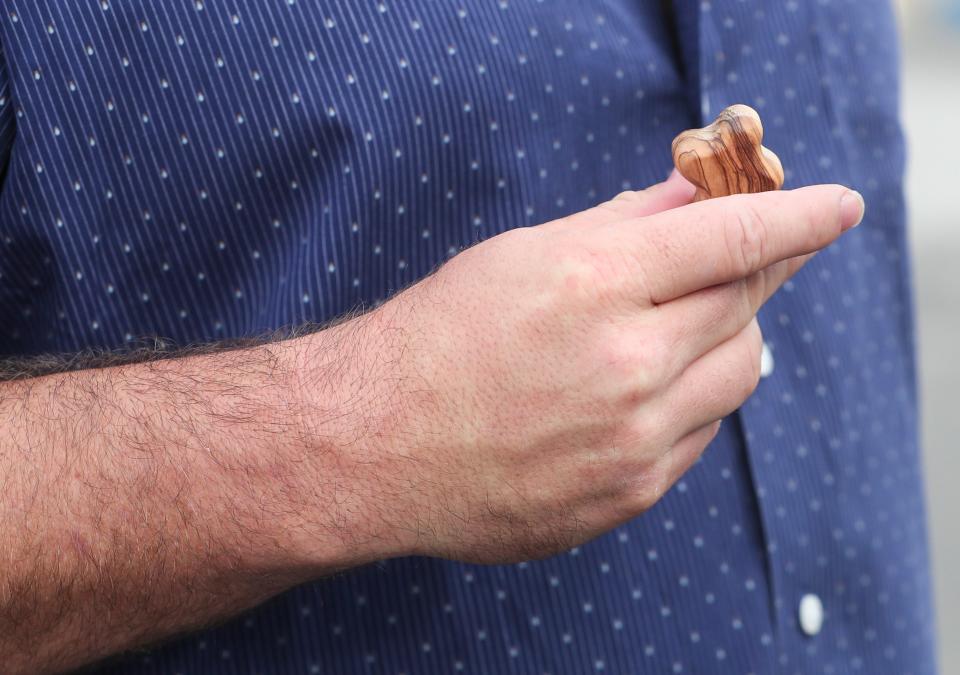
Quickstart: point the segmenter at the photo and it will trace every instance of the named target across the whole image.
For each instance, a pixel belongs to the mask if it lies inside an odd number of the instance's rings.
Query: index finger
[[[779,261],[815,252],[830,244],[844,232],[860,222],[865,208],[862,195],[841,185],[818,185],[794,190],[730,196],[699,202],[640,219],[636,232],[637,259],[641,261],[639,273],[650,301],[659,304],[707,287],[742,279]]]

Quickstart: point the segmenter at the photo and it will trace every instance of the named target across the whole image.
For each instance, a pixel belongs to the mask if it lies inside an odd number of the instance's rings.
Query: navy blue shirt
[[[21,354],[110,346],[157,333],[183,343],[255,333],[307,320],[322,321],[389,296],[473,242],[517,226],[534,225],[665,178],[672,136],[737,101],[757,107],[766,122],[766,142],[784,161],[788,186],[840,181],[861,190],[870,206],[862,226],[819,255],[762,310],[766,378],[697,464],[649,513],[588,544],[542,562],[487,567],[416,558],[393,560],[299,588],[230,623],[113,664],[116,673],[929,673],[935,670],[930,584],[918,443],[912,316],[902,188],[904,149],[899,119],[896,39],[893,12],[884,0],[675,0],[672,4],[650,0],[357,0],[7,0],[0,21],[0,158],[4,170],[0,204],[0,353]]]

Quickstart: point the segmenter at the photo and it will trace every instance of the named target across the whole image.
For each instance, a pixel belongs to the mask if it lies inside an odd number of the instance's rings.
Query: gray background
[[[960,66],[960,0],[904,0],[901,4],[904,57],[904,121],[910,144],[908,191],[918,319],[926,474],[940,640],[941,669],[944,674],[960,673],[960,532],[960,457],[957,453],[960,436],[960,354],[960,166]]]

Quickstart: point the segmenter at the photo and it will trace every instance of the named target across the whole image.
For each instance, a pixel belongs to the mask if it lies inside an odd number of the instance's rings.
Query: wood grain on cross
[[[697,187],[694,201],[735,194],[761,192],[781,189],[784,179],[784,172],[780,161],[774,153],[762,145],[763,127],[758,113],[747,105],[734,105],[723,110],[714,122],[705,128],[684,131],[675,138],[672,148],[674,163],[681,174]]]

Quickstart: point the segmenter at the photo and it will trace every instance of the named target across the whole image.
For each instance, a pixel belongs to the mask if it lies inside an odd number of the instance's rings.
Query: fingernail
[[[860,193],[853,190],[848,190],[841,199],[841,212],[842,226],[843,232],[860,224],[864,216],[865,210],[865,203],[864,199]]]

